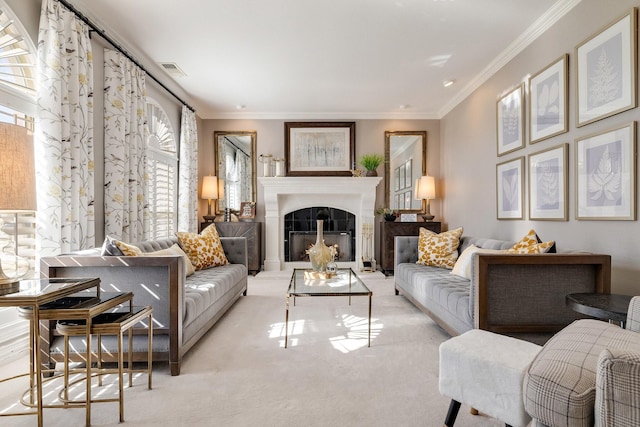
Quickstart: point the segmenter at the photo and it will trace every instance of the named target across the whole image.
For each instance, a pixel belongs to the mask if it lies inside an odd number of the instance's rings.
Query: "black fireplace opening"
[[[317,233],[317,219],[323,219],[323,236],[326,246],[338,245],[336,261],[355,261],[355,241],[356,237],[355,228],[355,215],[347,211],[340,209],[320,206],[300,209],[289,213],[284,216],[284,254],[286,262],[303,261],[309,261],[306,249],[315,244]]]

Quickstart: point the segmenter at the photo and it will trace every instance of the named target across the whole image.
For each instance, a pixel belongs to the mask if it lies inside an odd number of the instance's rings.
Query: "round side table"
[[[632,297],[627,295],[592,293],[574,293],[566,296],[566,303],[568,307],[579,313],[596,318],[607,320],[611,323],[618,322],[623,328],[627,317],[628,307]]]

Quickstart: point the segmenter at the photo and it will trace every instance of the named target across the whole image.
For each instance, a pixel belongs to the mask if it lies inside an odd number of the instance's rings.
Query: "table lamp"
[[[215,219],[215,215],[212,215],[211,208],[211,201],[219,199],[219,191],[218,180],[216,176],[205,176],[203,180],[201,197],[208,200],[208,208],[207,215],[202,216],[207,222],[211,222]]]
[[[4,233],[9,227],[5,226],[4,221],[0,218],[0,292],[4,293],[13,291],[19,285],[19,280],[29,272],[29,264],[28,260],[17,255],[17,213],[36,210],[36,195],[33,139],[25,127],[0,122],[0,212],[9,212],[15,215],[16,219],[15,224],[9,228],[13,231],[14,236]],[[16,237],[15,242],[12,237]]]
[[[422,216],[425,221],[430,221],[434,219],[434,215],[430,214],[430,199],[435,199],[435,182],[434,177],[430,176],[423,176],[416,180],[415,198],[423,201],[423,206],[422,208],[425,213]]]

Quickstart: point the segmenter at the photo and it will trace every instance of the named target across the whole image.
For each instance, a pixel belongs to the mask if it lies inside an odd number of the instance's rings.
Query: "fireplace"
[[[364,226],[367,230],[373,230],[374,216],[377,185],[381,182],[382,177],[259,177],[258,180],[263,189],[265,213],[265,252],[264,271],[278,271],[293,268],[308,268],[311,264],[307,261],[287,261],[288,246],[285,252],[285,240],[289,239],[285,232],[285,218],[287,214],[311,207],[331,208],[341,210],[353,215],[352,244],[351,250],[355,256],[349,261],[338,261],[339,267],[360,268],[363,251],[362,244],[362,231]],[[311,218],[314,227],[307,230],[313,233],[313,240],[315,244],[315,218]],[[327,234],[323,233],[327,243]]]
[[[315,244],[317,235],[317,219],[323,219],[323,235],[324,241],[327,246],[337,245],[337,254],[336,261],[355,261],[355,215],[342,209],[326,207],[310,207],[296,210],[285,215],[284,220],[284,248],[285,262],[309,261],[306,251],[311,245]]]

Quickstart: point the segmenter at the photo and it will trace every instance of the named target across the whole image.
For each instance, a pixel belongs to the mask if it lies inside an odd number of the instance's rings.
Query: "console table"
[[[254,275],[260,271],[263,262],[262,249],[262,222],[215,222],[216,229],[220,237],[246,237],[247,241],[248,271]],[[201,231],[211,224],[211,222],[203,222],[201,225]]]
[[[441,223],[432,221],[424,222],[400,222],[382,221],[380,224],[380,268],[386,276],[394,274],[394,256],[395,236],[418,236],[420,227],[425,228],[436,233],[440,233],[441,229]]]

